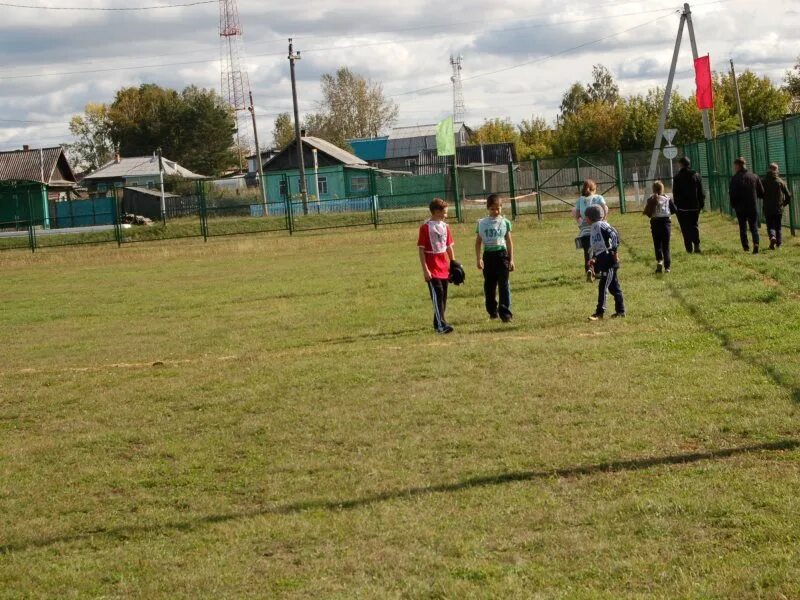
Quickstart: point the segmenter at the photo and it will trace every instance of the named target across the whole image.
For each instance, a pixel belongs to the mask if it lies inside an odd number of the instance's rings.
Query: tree
[[[499,118],[489,119],[484,121],[483,125],[476,129],[471,137],[472,144],[487,144],[512,143],[515,147],[515,151],[518,158],[522,159],[530,155],[530,151],[521,139],[520,131],[508,120],[504,120]]]
[[[584,85],[576,81],[562,96],[562,101],[560,106],[561,116],[565,118],[573,114],[590,101],[589,95]]]
[[[104,104],[90,103],[85,106],[84,115],[76,115],[71,118],[69,126],[70,132],[77,140],[68,146],[67,149],[76,165],[83,170],[91,171],[96,169],[109,161],[113,158],[115,149],[111,134],[111,123],[108,112],[108,106]]]
[[[520,160],[525,160],[533,158],[542,158],[552,156],[553,151],[552,147],[554,135],[553,130],[543,117],[531,117],[530,121],[523,119],[517,127],[520,135],[520,146],[518,149],[518,156]]]
[[[583,153],[597,153],[607,151],[614,151],[620,148],[626,117],[625,107],[621,103],[613,104],[602,102],[591,102],[581,107],[573,114],[563,120],[555,136],[553,147],[555,155],[563,155]]]
[[[791,97],[788,92],[779,88],[767,77],[759,77],[750,70],[745,70],[738,78],[738,83],[744,118],[747,126],[765,124],[783,117],[790,111]],[[737,112],[734,86],[732,76],[728,73],[719,74],[715,74],[715,101],[721,100]]]
[[[586,88],[587,95],[590,102],[602,102],[610,104],[616,104],[620,99],[619,88],[609,70],[601,64],[593,65],[592,77],[592,81]]]
[[[620,144],[620,150],[639,150],[652,149],[663,104],[664,90],[656,88],[648,91],[647,96],[639,95],[633,96],[624,100],[625,118]]]
[[[110,108],[111,135],[123,156],[138,156],[150,154],[160,147],[164,156],[176,161],[188,169],[207,175],[218,174],[236,165],[236,152],[233,146],[233,135],[235,131],[235,121],[233,113],[216,92],[191,86],[187,87],[181,93],[152,84],[144,84],[137,88],[124,88],[118,91]]]
[[[800,56],[793,68],[787,72],[784,81],[785,84],[783,88],[792,98],[792,103],[791,110],[795,113],[800,112]]]
[[[321,77],[322,101],[318,103],[318,112],[308,117],[309,125],[319,134],[323,134],[327,140],[340,146],[346,145],[346,140],[352,138],[375,137],[395,122],[398,115],[398,107],[394,102],[384,96],[382,85],[368,80],[345,67],[341,67],[333,74],[325,74]]]
[[[295,134],[293,121],[289,113],[280,113],[275,120],[273,131],[273,146],[279,149],[282,149],[295,139]]]

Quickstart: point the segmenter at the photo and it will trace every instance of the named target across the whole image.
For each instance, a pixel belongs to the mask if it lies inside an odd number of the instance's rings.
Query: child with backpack
[[[653,193],[648,199],[644,211],[644,215],[650,218],[650,223],[656,259],[656,273],[671,272],[671,254],[670,250],[671,230],[671,215],[676,213],[677,209],[672,199],[664,194],[664,184],[660,181],[654,181],[652,188]]]

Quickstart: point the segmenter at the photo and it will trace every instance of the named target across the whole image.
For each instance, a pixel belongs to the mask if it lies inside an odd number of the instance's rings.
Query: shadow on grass
[[[177,521],[148,525],[126,525],[108,528],[100,527],[90,531],[9,543],[0,545],[0,554],[16,552],[46,547],[60,543],[67,543],[102,537],[117,541],[125,540],[137,535],[169,531],[185,532],[203,526],[271,515],[289,515],[311,510],[346,511],[394,500],[400,500],[435,494],[453,493],[465,490],[556,478],[569,478],[621,472],[632,472],[663,466],[682,465],[730,458],[754,453],[788,451],[800,448],[800,440],[783,439],[777,441],[745,446],[698,452],[604,462],[591,465],[577,466],[551,470],[519,471],[472,477],[457,482],[421,487],[414,487],[372,494],[347,500],[324,499],[296,502],[263,509],[205,516],[183,521]]]
[[[696,306],[692,305],[679,290],[670,284],[670,289],[673,296],[693,319],[699,325],[709,334],[715,337],[724,349],[737,359],[762,371],[773,383],[789,392],[794,402],[800,403],[800,388],[774,367],[744,353],[741,349],[737,347],[730,335],[725,331],[716,327],[706,319]]]

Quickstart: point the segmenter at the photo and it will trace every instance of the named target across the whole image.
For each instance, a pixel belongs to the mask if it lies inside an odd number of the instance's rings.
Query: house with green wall
[[[355,198],[370,195],[371,191],[370,180],[373,169],[365,161],[325,140],[310,136],[302,136],[303,160],[306,172],[306,187],[310,200],[322,201]],[[263,167],[268,199],[270,203],[277,203],[300,197],[300,179],[296,141],[293,141],[274,156],[265,162]],[[315,191],[315,180],[319,181],[319,189]]]

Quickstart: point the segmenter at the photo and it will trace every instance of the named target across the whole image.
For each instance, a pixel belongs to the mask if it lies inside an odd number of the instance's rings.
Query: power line
[[[520,63],[499,69],[487,71],[463,78],[463,81],[468,81],[500,73],[543,62],[601,42],[652,24],[658,21],[675,14],[672,9],[670,12],[652,20],[618,32],[551,54],[544,57]],[[391,95],[391,97],[399,97],[436,89],[451,85],[448,83],[443,83]]]
[[[4,2],[0,2],[0,6],[13,8],[32,9],[62,11],[81,11],[104,12],[126,12],[156,10],[165,9],[189,7],[210,4],[216,4],[218,0],[198,0],[196,1],[179,4],[155,5],[139,7],[97,7],[63,6],[59,7],[53,6],[48,6],[30,5]]]
[[[0,80],[10,80],[111,72],[121,70],[130,70],[160,68],[175,66],[186,66],[216,62],[218,58],[210,59],[141,65],[112,67],[99,69],[90,69],[44,73],[35,73],[16,75],[0,75]],[[551,23],[542,21],[514,27],[467,32],[474,35],[484,31],[497,32],[503,32],[514,31],[544,27],[556,27],[582,23],[620,18],[628,16],[662,12],[665,8],[633,12],[616,15],[593,17]],[[385,45],[399,45],[434,42],[439,40],[431,38],[412,40],[391,40],[303,49],[304,54]],[[274,52],[272,53],[250,54],[248,58],[284,57],[285,52]],[[433,27],[448,27],[455,24],[425,26],[412,29],[419,29]],[[697,5],[697,7],[729,1],[730,0],[717,0],[709,3]],[[346,34],[333,37],[351,37],[356,34]],[[400,29],[395,32],[409,31]],[[392,33],[392,31],[386,31],[380,33]],[[462,23],[468,23],[474,21],[466,21]],[[178,55],[185,53],[174,53]]]

